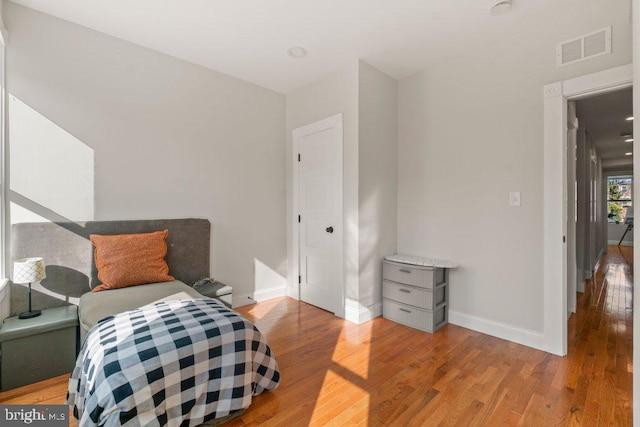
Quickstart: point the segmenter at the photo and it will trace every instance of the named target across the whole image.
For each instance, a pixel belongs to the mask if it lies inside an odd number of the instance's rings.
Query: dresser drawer
[[[419,267],[385,261],[383,263],[383,278],[395,282],[428,289],[433,289],[437,284],[445,282],[445,269],[441,268]]]
[[[434,291],[430,291],[423,288],[419,288],[383,280],[383,298],[425,309],[432,310],[439,304],[446,301],[446,285],[439,286]]]
[[[428,332],[434,332],[441,327],[447,324],[447,318],[446,303],[441,304],[436,310],[432,311],[418,308],[399,303],[388,299],[383,299],[383,316],[388,319],[408,326]]]
[[[433,292],[423,288],[418,288],[384,280],[382,283],[382,297],[405,304],[412,305],[419,308],[424,308],[433,310],[434,304],[438,304],[444,301],[444,289],[440,289],[438,301],[434,301],[434,294]]]

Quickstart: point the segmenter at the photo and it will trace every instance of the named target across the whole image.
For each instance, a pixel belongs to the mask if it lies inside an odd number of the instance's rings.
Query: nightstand
[[[71,372],[74,366],[77,353],[77,342],[76,338],[78,322],[77,306],[68,306],[42,309],[42,315],[29,319],[20,319],[16,316],[7,318],[0,329],[0,382],[1,390],[4,391]]]

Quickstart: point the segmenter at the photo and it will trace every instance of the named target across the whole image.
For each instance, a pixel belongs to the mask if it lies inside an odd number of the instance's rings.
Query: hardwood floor
[[[238,309],[265,333],[280,365],[282,382],[279,388],[256,397],[251,407],[240,417],[225,425],[232,426],[252,425],[279,426],[324,425],[456,425],[602,425],[631,426],[632,419],[632,248],[612,246],[594,278],[585,284],[585,292],[578,295],[578,311],[569,320],[569,355],[563,358],[449,324],[433,336],[380,318],[362,325],[351,324],[317,308],[286,298],[282,298]],[[0,394],[0,403],[63,403],[68,375]]]

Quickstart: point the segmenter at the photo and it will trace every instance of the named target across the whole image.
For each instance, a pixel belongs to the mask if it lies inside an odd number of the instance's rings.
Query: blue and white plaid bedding
[[[68,404],[73,406],[73,412],[80,426],[100,425],[105,426],[194,426],[248,407],[254,395],[278,386],[280,377],[277,363],[263,336],[250,322],[212,298],[168,301],[146,306],[104,319],[90,330],[79,355],[69,383]]]

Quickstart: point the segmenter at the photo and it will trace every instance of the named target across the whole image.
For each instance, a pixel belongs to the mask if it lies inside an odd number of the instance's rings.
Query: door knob
[[[333,233],[334,230],[332,226],[330,226],[326,228],[326,232],[329,233]]]

